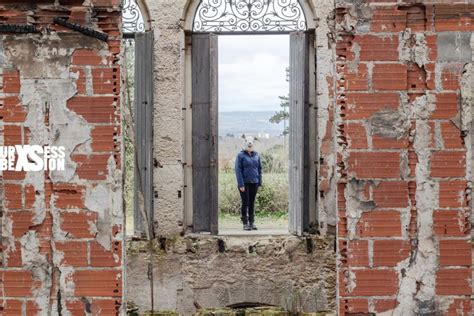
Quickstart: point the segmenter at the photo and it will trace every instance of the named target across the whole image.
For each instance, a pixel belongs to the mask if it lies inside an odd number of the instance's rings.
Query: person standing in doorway
[[[258,140],[257,138],[242,136],[244,143],[244,147],[242,151],[238,153],[235,163],[235,172],[239,191],[241,198],[241,218],[243,225],[243,229],[247,231],[253,230],[257,230],[255,223],[255,200],[258,189],[262,184],[262,169],[260,157],[256,151],[254,151],[254,142]]]

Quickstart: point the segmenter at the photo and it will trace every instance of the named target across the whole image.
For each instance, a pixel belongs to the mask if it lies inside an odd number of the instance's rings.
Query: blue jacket
[[[244,187],[245,183],[257,183],[260,187],[262,184],[262,170],[261,161],[259,156],[257,152],[253,152],[249,154],[247,151],[243,150],[236,156],[235,166],[235,170],[238,186],[239,188]]]

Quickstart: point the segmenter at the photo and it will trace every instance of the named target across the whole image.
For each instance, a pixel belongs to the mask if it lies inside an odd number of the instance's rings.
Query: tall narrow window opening
[[[186,225],[192,227],[193,232],[217,234],[219,230],[218,223],[219,206],[218,195],[219,162],[218,157],[218,128],[219,96],[218,59],[219,42],[218,37],[229,34],[235,35],[242,34],[288,34],[290,38],[289,88],[289,157],[288,161],[289,177],[289,232],[300,235],[309,231],[310,226],[317,220],[316,203],[316,177],[317,163],[316,128],[317,120],[315,98],[314,32],[309,31],[304,8],[298,0],[257,0],[215,1],[202,0],[195,8],[190,39],[191,92],[192,143],[189,147],[192,154],[187,156],[191,171],[188,176],[192,179],[186,182],[186,187],[191,189],[192,197],[187,199],[187,208],[185,219]],[[248,85],[253,85],[249,79]]]

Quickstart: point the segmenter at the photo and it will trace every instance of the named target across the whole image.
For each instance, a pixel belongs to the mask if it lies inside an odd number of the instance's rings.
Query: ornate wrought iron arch
[[[122,30],[124,34],[131,34],[144,32],[146,29],[144,17],[139,5],[136,0],[124,0],[122,8]]]
[[[193,31],[200,33],[266,33],[270,32],[281,33],[285,33],[295,31],[303,31],[307,29],[307,24],[305,14],[299,0],[202,0],[198,6],[194,17],[193,26]]]

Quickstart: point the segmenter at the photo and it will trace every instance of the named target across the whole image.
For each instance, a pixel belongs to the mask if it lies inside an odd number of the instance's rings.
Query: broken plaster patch
[[[407,29],[399,35],[399,59],[404,62],[408,63],[412,62],[417,64],[421,68],[426,65],[429,61],[429,52],[430,50],[427,44],[425,36],[423,33],[412,33],[411,29]]]
[[[371,210],[375,208],[376,206],[375,202],[366,196],[366,189],[370,182],[355,179],[351,179],[347,184],[346,195],[346,208],[347,228],[349,236],[351,240],[355,238],[357,231],[356,232],[357,225],[363,213]]]
[[[435,287],[436,289],[436,273],[438,269],[438,246],[433,237],[433,211],[439,207],[438,203],[439,197],[439,184],[430,178],[430,164],[431,152],[429,148],[433,134],[427,120],[419,119],[416,122],[416,131],[414,135],[414,148],[418,158],[418,162],[416,166],[416,180],[417,234],[416,238],[411,241],[413,247],[410,257],[398,263],[397,270],[399,275],[400,285],[397,296],[398,306],[393,310],[380,314],[383,315],[401,315],[432,314],[436,312],[436,307],[433,303],[436,298]]]
[[[123,220],[121,209],[121,190],[116,188],[114,189],[111,184],[96,184],[86,190],[85,205],[89,210],[98,213],[98,218],[97,223],[94,228],[91,224],[90,231],[96,233],[96,239],[98,243],[102,245],[105,249],[110,250],[111,248],[111,233],[113,225],[121,225]]]
[[[33,290],[35,301],[43,313],[47,313],[50,309],[50,291],[52,284],[52,266],[45,255],[40,253],[40,244],[35,231],[29,231],[20,238],[22,263],[27,269],[31,271],[33,279],[37,282],[37,286]]]

